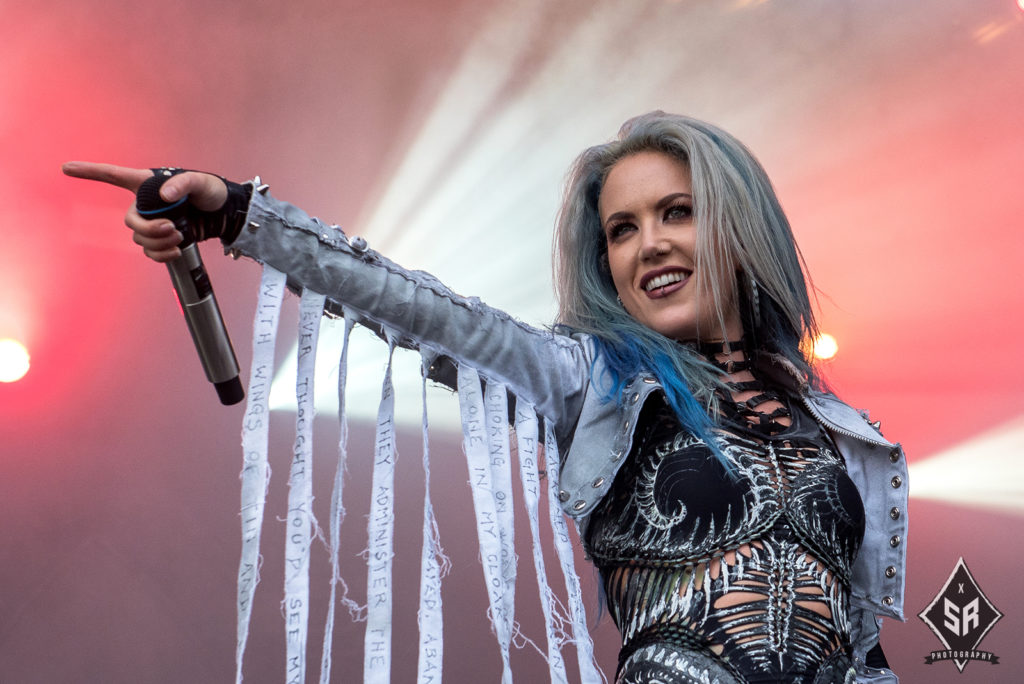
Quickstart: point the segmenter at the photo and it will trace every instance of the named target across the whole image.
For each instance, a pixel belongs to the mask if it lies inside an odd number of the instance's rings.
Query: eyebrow
[[[688,193],[672,193],[663,198],[656,203],[655,208],[659,210],[663,209],[679,199],[684,198],[688,199],[692,202],[692,194]],[[635,215],[629,211],[620,211],[612,214],[603,222],[603,227],[606,228],[614,221],[631,218]]]

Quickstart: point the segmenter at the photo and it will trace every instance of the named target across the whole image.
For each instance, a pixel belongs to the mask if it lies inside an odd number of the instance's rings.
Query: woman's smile
[[[645,274],[641,280],[640,288],[644,290],[648,297],[654,299],[664,297],[679,290],[689,282],[691,272],[671,267],[667,269],[660,269]]]

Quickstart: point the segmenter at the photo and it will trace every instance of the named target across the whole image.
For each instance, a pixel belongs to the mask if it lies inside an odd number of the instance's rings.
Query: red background
[[[370,236],[373,247],[397,255],[424,240],[436,247],[501,240],[475,219],[497,206],[521,232],[506,237],[529,248],[499,263],[457,261],[443,253],[428,265],[466,294],[479,295],[538,325],[548,300],[515,297],[514,278],[545,284],[556,183],[581,145],[606,140],[626,116],[659,107],[718,122],[747,143],[767,166],[790,217],[819,292],[823,326],[842,347],[827,373],[841,395],[883,419],[885,435],[902,442],[914,465],[1022,415],[1023,194],[1024,18],[1012,0],[645,2],[329,2],[322,0],[168,3],[78,0],[38,6],[3,4],[0,49],[0,336],[21,338],[32,353],[32,372],[0,390],[0,681],[30,683],[228,681],[234,666],[234,582],[238,552],[239,407],[221,408],[201,376],[162,269],[141,257],[120,222],[128,197],[121,191],[63,178],[58,165],[68,158],[210,169],[239,180],[260,173],[278,195],[359,233],[427,122],[445,101],[455,102],[442,128],[460,142],[439,163],[481,162],[480,181],[450,203],[437,232],[415,234],[403,220]],[[990,508],[982,492],[972,506],[913,499],[906,624],[886,624],[883,643],[905,682],[1018,681],[1024,609],[1016,534],[1024,507]],[[437,436],[434,479],[442,538],[456,565],[446,584],[446,679],[496,681],[500,660],[485,619],[486,605],[457,436]],[[1002,664],[971,663],[961,676],[950,663],[922,664],[939,642],[917,618],[962,556],[1004,618],[982,643]],[[245,669],[248,682],[281,681],[284,664],[280,553],[291,418],[276,415],[263,571]],[[407,433],[399,466],[395,681],[411,681],[415,660],[415,604],[421,495],[417,434]],[[245,368],[259,268],[222,259],[206,247],[207,262]],[[369,472],[365,460],[352,456],[346,575],[358,597]],[[328,504],[336,424],[318,419],[318,506]],[[337,627],[337,678],[360,672],[362,625]],[[483,106],[461,110],[450,84],[467,65],[481,71],[469,84],[495,92]],[[314,554],[312,643],[322,629],[328,561],[319,547]],[[616,638],[606,616],[596,631],[600,662],[612,673]],[[988,472],[993,491],[1024,492],[1020,467]],[[515,655],[521,681],[542,680],[543,662],[529,648]],[[453,190],[440,174],[408,190],[425,204]],[[541,640],[528,579],[520,588],[524,628]],[[370,429],[356,425],[352,453],[369,453]],[[515,60],[508,61],[501,35],[517,34]],[[488,150],[494,140],[516,149],[512,158]],[[557,143],[576,134],[587,138],[567,151]],[[595,620],[593,579],[581,563]],[[547,195],[528,195],[539,178]]]

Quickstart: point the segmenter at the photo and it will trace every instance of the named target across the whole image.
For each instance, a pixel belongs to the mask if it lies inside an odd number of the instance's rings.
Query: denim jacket
[[[629,383],[622,402],[609,401],[591,379],[600,376],[600,359],[594,367],[594,346],[586,334],[572,337],[528,326],[474,298],[459,297],[427,272],[405,270],[368,247],[362,238],[348,238],[339,228],[321,222],[294,206],[274,199],[263,189],[253,193],[245,226],[228,250],[235,256],[246,255],[286,273],[291,289],[309,288],[328,297],[328,308],[344,309],[363,324],[394,336],[400,345],[420,350],[429,362],[429,377],[453,386],[455,363],[474,368],[485,381],[500,382],[512,393],[533,405],[538,415],[552,425],[563,457],[559,496],[565,513],[582,526],[608,489],[630,449],[637,417],[648,396],[661,388],[654,376],[640,375]],[[859,682],[897,681],[890,671],[866,667],[864,654],[877,643],[881,617],[903,618],[906,531],[907,467],[901,448],[885,439],[868,418],[831,395],[811,390],[801,378],[786,372],[785,364],[776,364],[780,371],[773,381],[790,384],[809,411],[831,434],[863,499],[866,514],[865,537],[853,570],[850,623]]]

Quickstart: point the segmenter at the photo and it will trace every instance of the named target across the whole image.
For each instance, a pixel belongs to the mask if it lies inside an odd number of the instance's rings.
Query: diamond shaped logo
[[[998,665],[998,657],[991,653],[977,649],[982,640],[1003,615],[984,594],[961,557],[942,589],[919,616],[922,620],[936,635],[945,647],[944,651],[934,651],[924,660],[928,664],[944,660],[952,660],[961,673],[969,660],[981,660]]]

